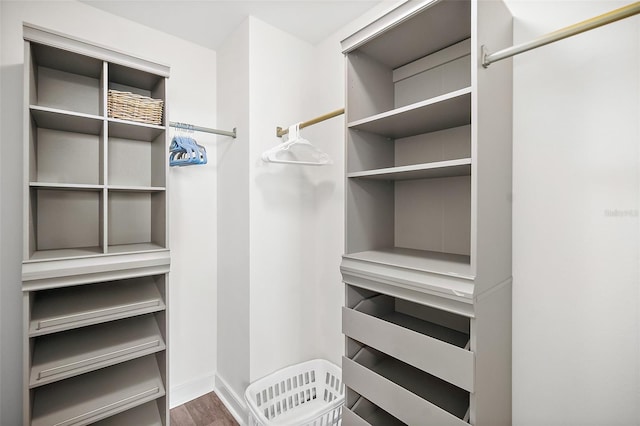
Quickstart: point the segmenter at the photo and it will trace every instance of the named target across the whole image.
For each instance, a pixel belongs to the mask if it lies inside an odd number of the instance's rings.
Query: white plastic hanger
[[[266,151],[262,155],[263,161],[277,163],[305,165],[323,165],[330,164],[331,160],[329,156],[306,140],[300,137],[300,122],[289,127],[288,134],[288,140]]]

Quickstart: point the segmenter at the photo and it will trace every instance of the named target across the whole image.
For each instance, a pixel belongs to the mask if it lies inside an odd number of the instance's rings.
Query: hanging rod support
[[[636,2],[623,7],[569,26],[542,36],[529,42],[524,43],[501,50],[494,53],[489,53],[483,45],[482,47],[482,66],[486,68],[493,63],[539,47],[582,33],[635,15],[640,13],[640,2]]]
[[[326,114],[325,114],[307,121],[301,123],[299,127],[301,129],[321,122],[340,115],[344,114],[345,110],[342,108]],[[276,136],[281,137],[288,133],[288,128],[284,129],[280,127],[276,127]]]
[[[200,132],[216,134],[236,138],[237,136],[235,127],[232,131],[227,131],[198,126],[177,122],[171,122],[168,124],[172,127],[182,129],[186,129]]]

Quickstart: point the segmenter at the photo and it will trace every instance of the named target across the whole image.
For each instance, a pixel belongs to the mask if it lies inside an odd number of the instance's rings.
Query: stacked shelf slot
[[[148,426],[164,426],[165,424],[162,420],[159,414],[163,409],[163,407],[158,407],[157,401],[152,401],[139,406],[122,413],[110,417],[104,420],[94,423],[94,426],[120,426],[125,425]]]
[[[361,426],[403,426],[405,424],[368,400],[350,389],[347,393],[346,407],[343,410],[343,422],[350,425]]]
[[[349,388],[371,401],[405,424],[424,424],[425,419],[432,419],[433,424],[462,426],[468,425],[469,393],[416,368],[368,347],[363,347],[353,359],[343,357],[343,366],[344,376]]]
[[[33,402],[33,416],[31,424],[35,426],[55,425],[86,425],[136,407],[165,395],[165,390],[156,358],[153,354],[131,361],[95,371],[40,387],[34,391]]]
[[[30,378],[30,386],[35,387],[119,363],[164,350],[165,349],[164,338],[158,327],[157,319],[151,313],[138,317],[116,321],[106,324],[101,324],[39,337],[33,340],[34,349]]]

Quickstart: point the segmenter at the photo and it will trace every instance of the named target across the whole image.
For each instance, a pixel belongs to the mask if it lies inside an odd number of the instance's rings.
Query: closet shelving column
[[[24,235],[22,272],[24,349],[24,425],[140,424],[164,425],[168,423],[167,301],[170,258],[167,227],[167,131],[166,107],[161,125],[152,125],[110,118],[107,112],[107,93],[109,89],[129,91],[165,101],[169,68],[25,23],[24,83],[25,87],[24,130]]]
[[[511,63],[489,72],[480,66],[480,45],[510,46],[512,16],[501,1],[430,0],[405,2],[343,41],[347,72],[346,250],[340,267],[347,290],[342,326],[347,341],[342,370],[347,391],[344,425],[509,425],[511,419]]]

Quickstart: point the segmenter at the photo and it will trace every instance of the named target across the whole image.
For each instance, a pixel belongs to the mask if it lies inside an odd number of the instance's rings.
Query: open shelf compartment
[[[29,68],[30,104],[98,116],[103,116],[103,94],[104,68],[103,61],[69,51],[35,43],[30,43],[31,59]]]
[[[406,424],[423,424],[425,418],[435,424],[446,426],[467,426],[470,401],[470,393],[440,379],[364,345],[352,359],[343,356],[343,375],[346,386],[361,395],[393,416]]]
[[[453,384],[470,392],[474,391],[474,356],[470,349],[470,318],[406,300],[352,286],[347,286],[347,306],[343,308],[342,321],[344,334],[353,339],[363,342],[372,347]],[[423,356],[428,353],[428,357]]]
[[[108,190],[108,253],[122,253],[130,251],[142,251],[166,248],[166,194],[163,188],[141,188],[128,190],[123,188]]]
[[[123,362],[157,352],[165,349],[165,339],[158,326],[158,320],[152,313],[134,317],[37,337],[33,339],[33,350],[30,380],[30,387],[36,387]]]
[[[37,388],[33,396],[32,426],[48,426],[53,424],[63,426],[78,426],[87,425],[152,401],[165,395],[165,388],[155,354],[137,359]]]
[[[126,425],[147,426],[165,426],[165,424],[160,417],[164,418],[164,413],[161,417],[160,412],[165,412],[164,404],[159,404],[160,400],[164,399],[164,397],[157,400],[152,401],[107,418],[93,424],[93,426],[122,426]]]
[[[60,189],[54,185],[50,187],[42,186],[34,186],[29,189],[29,223],[28,260],[51,259],[61,257],[94,255],[103,253],[103,194],[100,186],[86,187],[72,187]]]
[[[32,293],[31,310],[29,333],[31,337],[48,334],[111,321],[164,310],[165,306],[164,293],[164,275],[158,275],[124,280],[38,291]]]
[[[470,54],[471,18],[471,1],[436,1],[402,23],[375,37],[371,37],[363,43],[345,41],[347,61],[347,120],[351,123],[457,91],[470,86],[471,66]]]
[[[167,158],[165,128],[158,126],[129,123],[110,119],[108,123],[108,186],[163,188],[166,187],[166,180]]]
[[[425,260],[430,257],[429,252],[441,253],[450,257],[456,263],[469,259],[471,251],[471,176],[456,176],[442,178],[402,180],[393,181],[350,178],[347,183],[347,226],[349,230],[347,236],[346,255],[373,250],[383,250],[409,249],[421,251]],[[434,266],[438,266],[438,262],[434,262]]]

